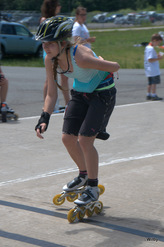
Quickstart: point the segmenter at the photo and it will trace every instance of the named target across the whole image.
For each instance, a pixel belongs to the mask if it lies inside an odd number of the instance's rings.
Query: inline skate
[[[71,209],[68,213],[67,218],[70,223],[72,223],[78,219],[78,220],[82,220],[83,219],[85,215],[89,217],[90,217],[94,214],[92,213],[100,214],[102,211],[103,207],[103,203],[100,201],[98,199],[100,192],[99,187],[94,187],[86,186],[86,187],[82,194],[80,198],[74,201],[74,202],[76,205],[75,207]]]
[[[5,103],[1,103],[0,112],[0,120],[2,120],[2,122],[7,122],[7,120],[16,120],[14,121],[18,120],[19,117],[18,114],[15,113],[13,109],[12,109],[4,102]]]
[[[84,192],[87,182],[87,177],[83,178],[79,176],[76,178],[72,180],[74,181],[72,181],[63,187],[63,191],[59,194],[55,195],[53,199],[53,203],[56,205],[61,205],[65,202],[65,198],[70,202],[74,202],[78,197],[78,195],[80,195]],[[102,185],[98,185],[99,189],[99,191],[100,195],[104,193],[105,189],[106,188]]]

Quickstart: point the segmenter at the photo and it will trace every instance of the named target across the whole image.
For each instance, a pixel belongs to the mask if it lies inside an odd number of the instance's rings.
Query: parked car
[[[128,15],[124,15],[126,16],[120,17],[115,18],[114,23],[115,24],[122,24],[120,25],[127,24],[131,24],[131,20],[130,22]]]
[[[158,16],[158,20],[162,21],[163,19],[164,21],[164,13],[159,13],[157,14]]]
[[[42,43],[40,41],[36,41],[34,36],[24,25],[14,22],[0,21],[0,46],[1,44],[0,54],[1,58],[5,56],[7,54],[31,54],[40,57],[42,57],[43,51],[42,47]]]
[[[148,16],[140,15],[134,13],[130,13],[122,17],[117,17],[114,22],[116,24],[133,24],[131,25],[140,24],[146,22],[150,22],[149,18]]]
[[[106,18],[107,13],[106,12],[102,14],[98,14],[94,16],[93,17],[91,21],[91,22],[104,23]]]
[[[135,24],[139,24],[150,23],[150,19],[148,15],[138,14],[137,14],[135,18]]]
[[[153,23],[162,19],[160,17],[155,11],[148,11],[147,14],[149,17],[151,22]]]
[[[111,16],[107,17],[106,16],[105,22],[114,22],[116,18],[123,17],[123,14],[112,14]]]

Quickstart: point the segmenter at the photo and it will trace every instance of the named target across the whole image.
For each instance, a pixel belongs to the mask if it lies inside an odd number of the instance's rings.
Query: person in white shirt
[[[74,38],[74,42],[78,42],[76,41],[79,40],[79,43],[84,45],[88,47],[89,48],[91,48],[91,43],[95,42],[96,37],[90,37],[89,32],[85,24],[84,24],[86,21],[87,12],[86,8],[79,6],[76,10],[76,19],[74,25],[73,24],[72,37]]]
[[[162,38],[159,34],[153,34],[151,40],[151,42],[146,46],[144,54],[144,65],[146,77],[148,78],[147,94],[146,99],[149,100],[162,100],[163,98],[157,96],[156,91],[156,85],[160,83],[160,73],[159,60],[160,60],[164,57],[159,53],[158,55],[156,52],[154,48],[154,47],[159,46],[163,39]]]

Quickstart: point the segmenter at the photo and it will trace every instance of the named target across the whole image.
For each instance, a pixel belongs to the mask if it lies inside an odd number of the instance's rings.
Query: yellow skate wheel
[[[68,213],[67,218],[70,223],[73,223],[74,222],[76,218],[76,214],[75,209],[71,209]]]
[[[71,192],[70,192],[68,197],[67,195],[67,200],[70,202],[74,202],[78,197],[79,196],[75,193]]]
[[[54,195],[53,202],[55,205],[60,205],[64,203],[65,202],[65,198],[63,198],[61,199],[62,194],[57,194],[55,197]]]
[[[86,211],[86,215],[89,217],[91,217],[93,215],[94,211],[95,210],[87,209]]]
[[[80,207],[80,211],[77,213],[77,217],[80,221],[81,220],[84,218],[86,210],[85,211],[85,207]]]
[[[99,200],[100,206],[101,207],[96,206],[94,209],[94,210],[96,214],[100,214],[102,211],[103,207],[103,203],[100,201]]]
[[[105,187],[103,185],[99,184],[98,187],[100,191],[100,195],[102,195],[104,193],[105,189]]]

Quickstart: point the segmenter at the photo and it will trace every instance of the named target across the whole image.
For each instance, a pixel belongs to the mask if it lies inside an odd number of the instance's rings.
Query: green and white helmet
[[[35,36],[35,39],[38,40],[47,42],[52,41],[59,41],[68,40],[66,39],[72,36],[72,30],[74,22],[73,19],[67,17],[59,16],[57,17],[52,17],[47,19],[43,22],[41,23]]]

